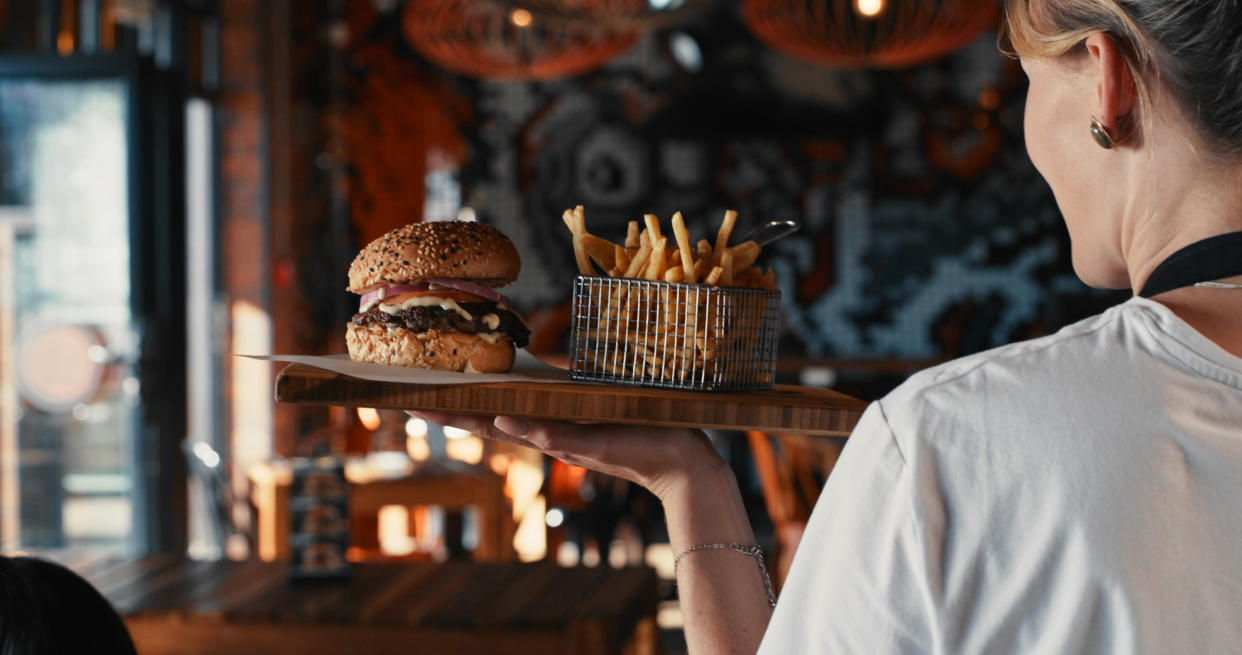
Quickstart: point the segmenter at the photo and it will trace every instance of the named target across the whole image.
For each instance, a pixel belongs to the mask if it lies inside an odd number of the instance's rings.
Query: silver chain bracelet
[[[757,545],[746,546],[734,543],[711,543],[697,545],[689,547],[677,554],[674,558],[674,577],[676,577],[677,567],[683,558],[693,552],[706,550],[723,549],[732,550],[753,557],[757,563],[762,577],[768,602],[771,607],[776,607],[776,598],[764,560],[761,548]]]

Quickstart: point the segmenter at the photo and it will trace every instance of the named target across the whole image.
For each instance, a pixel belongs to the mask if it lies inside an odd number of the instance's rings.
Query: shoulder
[[[1002,346],[950,361],[921,371],[913,375],[889,396],[895,398],[926,392],[950,389],[958,385],[969,384],[973,377],[983,376],[1003,370],[1037,373],[1048,369],[1066,355],[1081,351],[1092,351],[1098,348],[1100,337],[1106,337],[1128,319],[1127,305],[1119,305],[1104,312],[1065,327],[1051,335]]]
[[[878,402],[895,438],[903,449],[917,436],[974,428],[991,432],[1021,422],[1031,423],[1032,415],[1049,407],[1065,407],[1075,405],[1094,390],[1107,387],[1118,375],[1118,367],[1125,365],[1127,359],[1118,355],[1118,349],[1126,347],[1124,334],[1142,328],[1135,323],[1142,320],[1132,303],[1122,303],[1100,314],[1067,326],[1052,335],[1007,345],[951,361],[916,373]]]

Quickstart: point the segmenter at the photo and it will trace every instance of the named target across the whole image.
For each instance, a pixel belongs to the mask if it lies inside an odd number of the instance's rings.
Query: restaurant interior
[[[727,209],[736,211],[739,233],[773,220],[796,220],[798,231],[764,246],[756,261],[781,293],[770,383],[828,390],[865,402],[879,398],[919,368],[1050,331],[1116,303],[1120,296],[1084,287],[1071,270],[1067,235],[1050,191],[1026,158],[1023,134],[1024,75],[997,47],[1000,2],[971,0],[0,0],[0,551],[59,560],[91,582],[124,617],[140,653],[296,652],[685,653],[672,559],[660,504],[642,488],[525,449],[412,417],[393,405],[278,403],[272,390],[285,362],[242,355],[332,355],[345,352],[344,328],[358,308],[345,274],[359,249],[398,226],[417,221],[479,221],[507,233],[522,256],[521,275],[503,291],[530,328],[529,354],[566,369],[573,350],[575,245],[563,212],[581,204],[590,233],[622,244],[630,221],[682,214],[689,234],[714,236]],[[847,436],[723,426],[705,431],[735,473],[778,589],[811,508]],[[303,529],[311,521],[337,525],[336,550],[305,545]],[[306,505],[326,489],[348,500]]]

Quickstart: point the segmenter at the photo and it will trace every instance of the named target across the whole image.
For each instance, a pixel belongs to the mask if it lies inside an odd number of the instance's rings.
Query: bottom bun
[[[515,354],[514,347],[507,337],[503,337],[493,344],[477,336],[460,332],[431,330],[417,333],[398,327],[389,327],[377,324],[359,325],[351,323],[347,325],[346,342],[351,359],[390,365],[451,371],[473,371],[483,373],[505,372],[511,370]]]

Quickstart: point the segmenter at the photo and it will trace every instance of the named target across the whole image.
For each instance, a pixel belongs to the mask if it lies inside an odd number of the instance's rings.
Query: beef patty
[[[376,306],[353,316],[352,323],[359,325],[378,324],[403,327],[414,332],[424,332],[429,330],[452,331],[470,334],[485,332],[505,333],[516,347],[524,347],[529,343],[530,331],[519,316],[510,310],[501,308],[493,303],[477,303],[463,302],[458,305],[473,317],[468,320],[458,312],[436,306],[417,306],[405,308],[394,314],[389,314]],[[498,317],[499,323],[494,329],[483,323],[482,317],[491,313]]]

